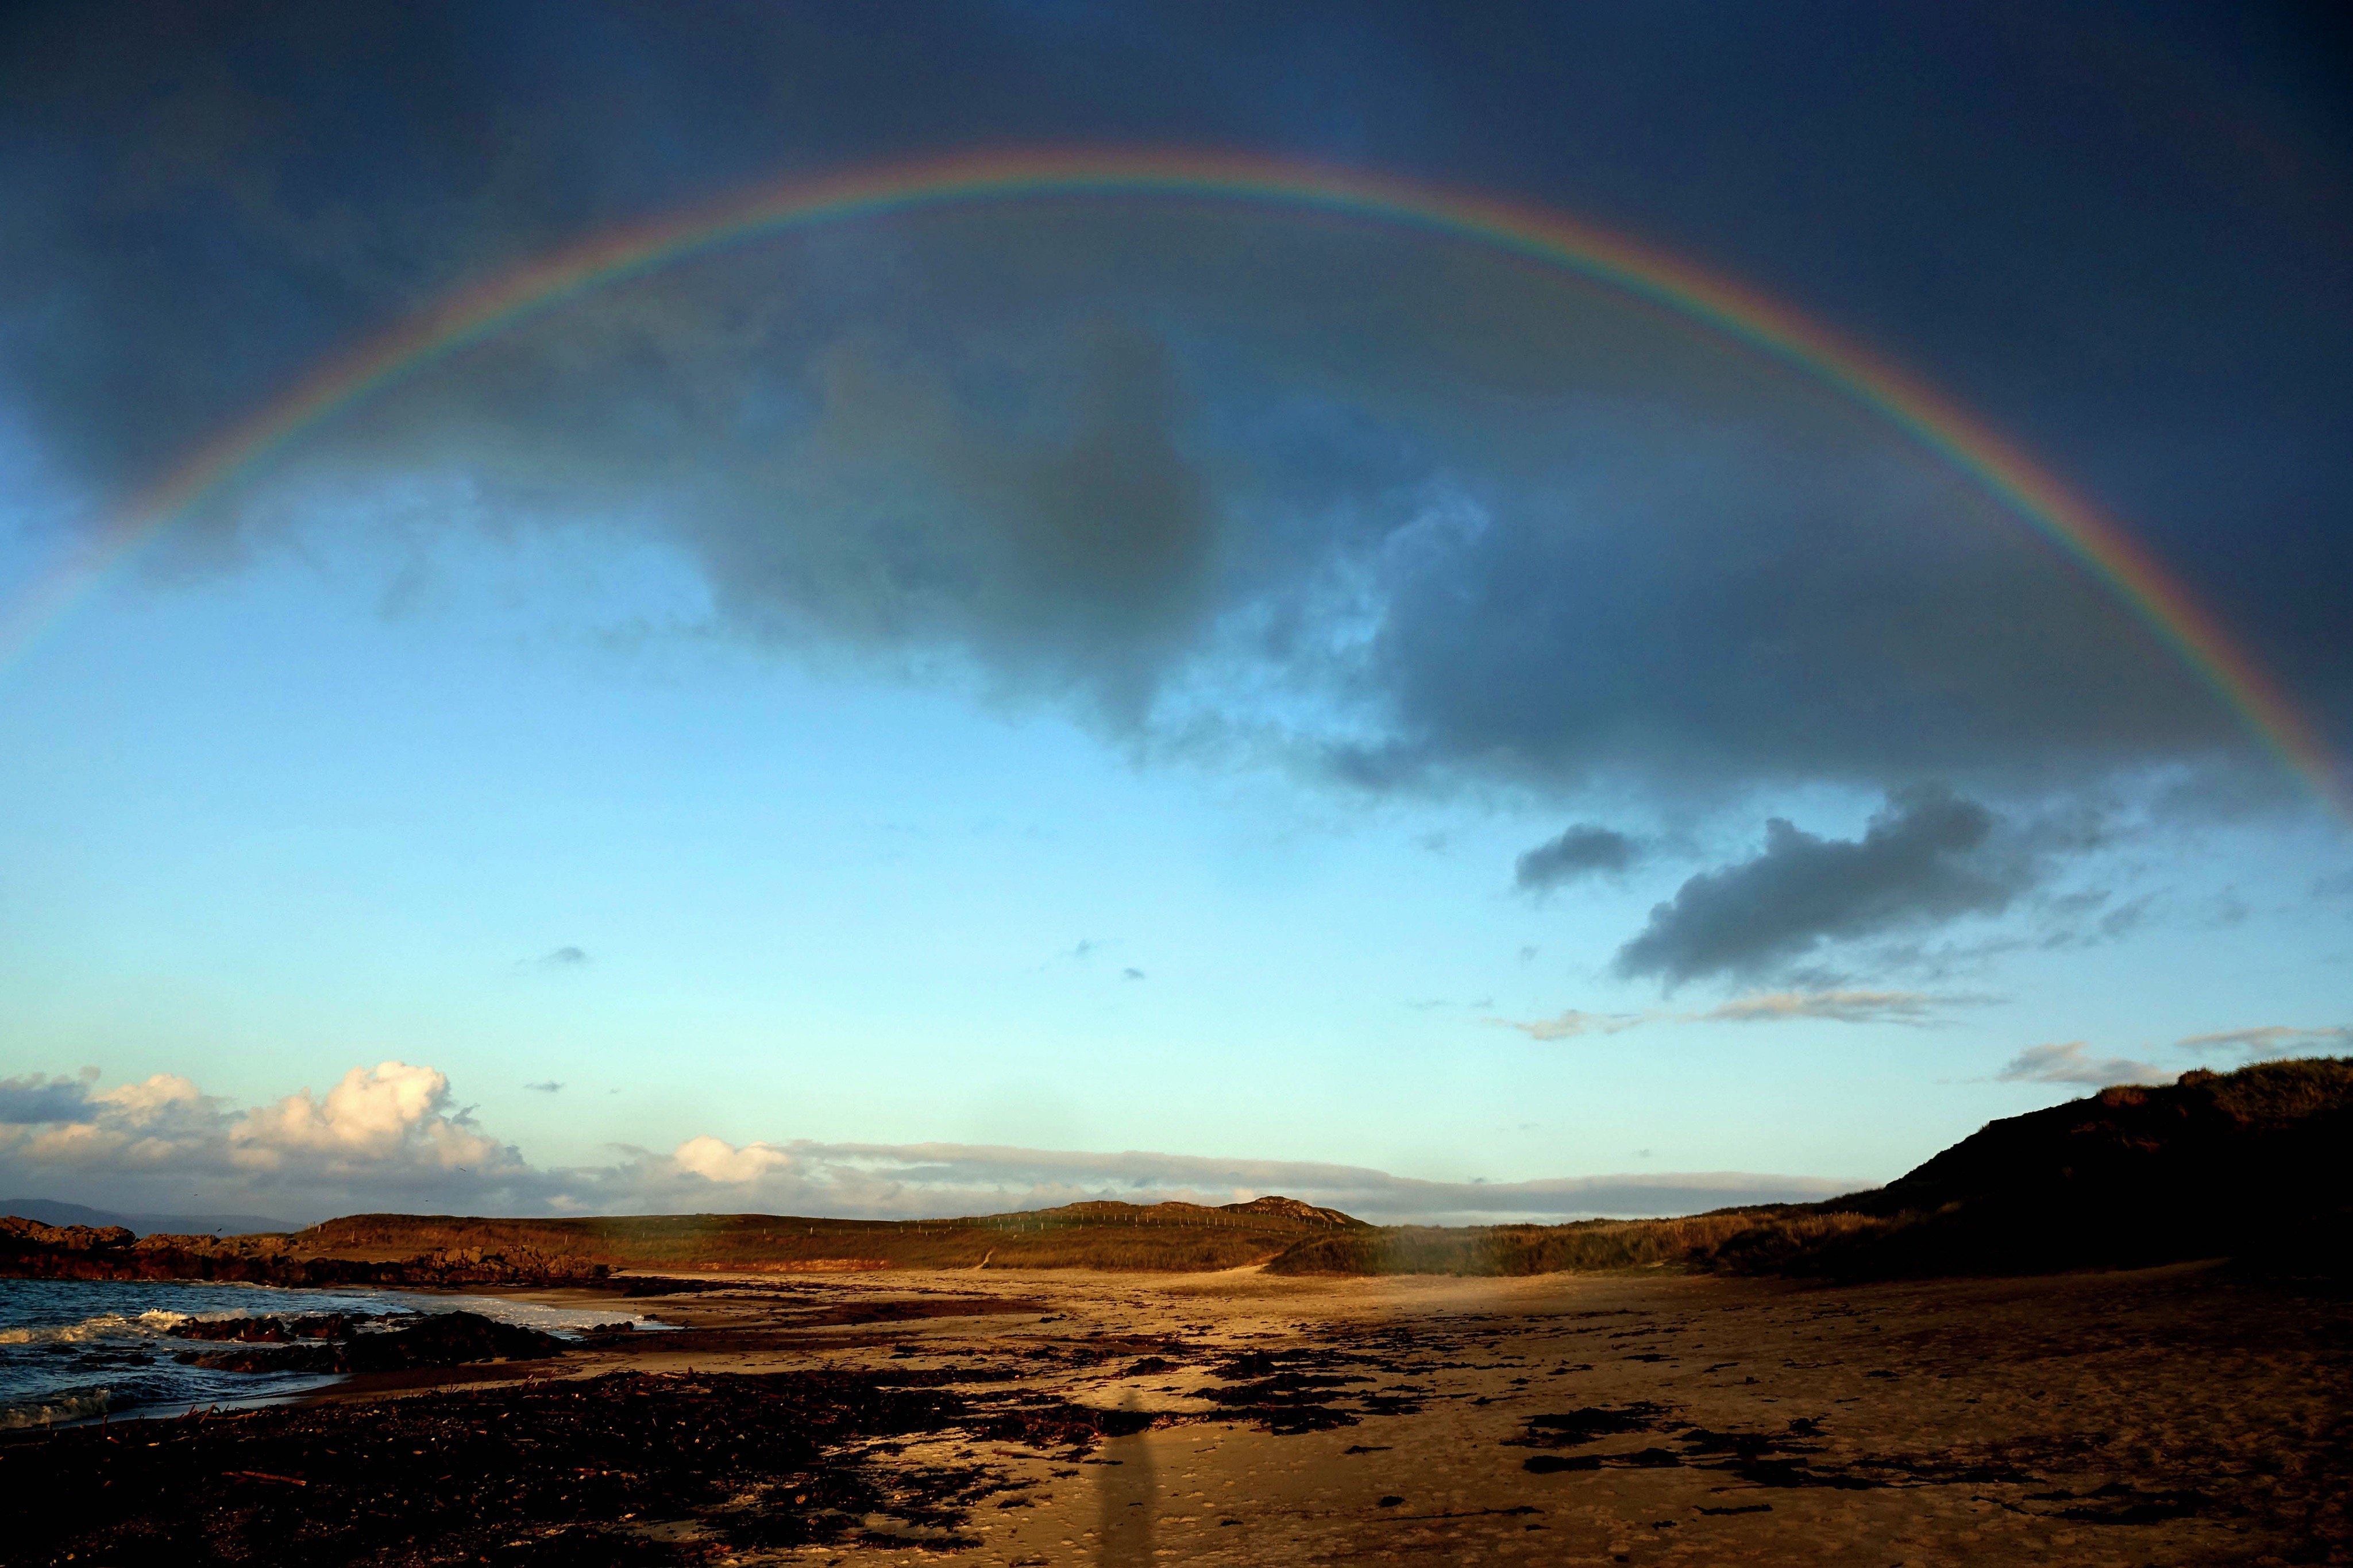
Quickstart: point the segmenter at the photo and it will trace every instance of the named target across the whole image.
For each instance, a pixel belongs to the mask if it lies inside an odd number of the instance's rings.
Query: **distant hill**
[[[2231,1257],[2272,1268],[2344,1273],[2353,1258],[2353,1060],[2315,1058],[2258,1064],[2226,1074],[2189,1072],[2170,1087],[2120,1086],[2050,1109],[1995,1121],[1884,1187],[1811,1204],[1730,1209],[1679,1219],[1461,1228],[1369,1227],[1306,1240],[1270,1263],[1270,1272],[1525,1274],[1561,1269],[1663,1265],[1739,1272],[1877,1278],[2039,1272]]]
[[[12,1198],[0,1201],[0,1215],[13,1215],[53,1226],[121,1226],[139,1234],[227,1235],[292,1231],[299,1227],[288,1222],[259,1215],[166,1215],[126,1214],[50,1199]]]
[[[304,1253],[386,1260],[425,1253],[516,1248],[620,1268],[785,1271],[893,1268],[1086,1268],[1176,1270],[1219,1269],[1268,1261],[1304,1238],[1362,1226],[1347,1215],[1283,1197],[1213,1207],[1176,1202],[1143,1205],[1104,1200],[995,1215],[901,1221],[865,1221],[761,1215],[650,1215],[539,1219],[393,1215],[353,1215],[324,1222],[291,1238]]]
[[[2276,1268],[2343,1274],[2353,1258],[2353,1059],[2316,1058],[2259,1064],[2230,1073],[2190,1072],[2170,1087],[2118,1086],[2060,1106],[1992,1122],[1886,1186],[1817,1203],[1726,1209],[1677,1219],[1463,1227],[1371,1226],[1335,1210],[1273,1196],[1227,1205],[1090,1202],[1006,1215],[903,1221],[863,1221],[746,1214],[561,1218],[362,1215],[332,1220],[280,1239],[185,1245],[173,1258],[208,1278],[365,1272],[449,1281],[586,1276],[601,1270],[796,1272],[898,1268],[1210,1270],[1263,1263],[1273,1274],[1528,1274],[1565,1269],[1657,1267],[1856,1279],[2038,1272],[2230,1257]],[[52,1202],[16,1200],[0,1209],[50,1225],[109,1226],[183,1234],[282,1228],[255,1216],[133,1216]],[[23,1244],[37,1253],[63,1244],[36,1238]]]

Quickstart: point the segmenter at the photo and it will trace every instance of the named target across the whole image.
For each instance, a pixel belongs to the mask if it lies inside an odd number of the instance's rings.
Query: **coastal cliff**
[[[397,1258],[322,1255],[302,1244],[302,1233],[224,1237],[158,1234],[141,1237],[122,1226],[50,1226],[17,1216],[0,1217],[0,1277],[100,1280],[202,1279],[288,1286],[458,1287],[510,1284],[578,1284],[601,1279],[610,1271],[606,1265],[522,1246],[444,1247]]]

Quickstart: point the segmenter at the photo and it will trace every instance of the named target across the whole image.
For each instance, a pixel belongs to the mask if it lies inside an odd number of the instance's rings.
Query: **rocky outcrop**
[[[53,1226],[18,1216],[0,1217],[0,1277],[98,1279],[207,1279],[290,1286],[453,1287],[578,1283],[604,1278],[607,1267],[523,1247],[447,1249],[391,1260],[322,1255],[301,1246],[299,1237],[278,1235],[225,1237],[157,1234],[140,1238],[124,1227]]]
[[[351,1373],[468,1364],[490,1361],[544,1359],[562,1352],[565,1342],[551,1335],[462,1310],[400,1320],[406,1327],[376,1327],[387,1319],[334,1314],[283,1319],[195,1320],[168,1331],[175,1338],[224,1342],[221,1350],[181,1352],[177,1360],[207,1369],[246,1373]]]

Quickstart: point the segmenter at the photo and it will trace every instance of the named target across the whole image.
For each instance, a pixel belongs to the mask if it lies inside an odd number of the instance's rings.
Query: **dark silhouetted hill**
[[[2320,1058],[2257,1064],[2225,1075],[2197,1070],[2165,1087],[2120,1086],[2057,1107],[1993,1122],[1885,1187],[1813,1207],[1890,1222],[1884,1229],[1859,1227],[1810,1242],[1783,1258],[1767,1237],[1725,1249],[1727,1263],[1876,1275],[2050,1271],[2084,1267],[2128,1267],[2225,1255],[2284,1267],[2342,1270],[2353,1236],[2353,1060]]]
[[[2230,1073],[2189,1072],[2169,1087],[2116,1087],[2061,1106],[1993,1122],[1885,1187],[1812,1204],[1731,1209],[1680,1219],[1461,1228],[1366,1227],[1305,1240],[1270,1264],[1270,1272],[1525,1274],[1561,1269],[1661,1266],[1859,1279],[2042,1272],[2230,1257],[2279,1270],[2344,1273],[2353,1254],[2353,1060],[2321,1058],[2258,1064]]]

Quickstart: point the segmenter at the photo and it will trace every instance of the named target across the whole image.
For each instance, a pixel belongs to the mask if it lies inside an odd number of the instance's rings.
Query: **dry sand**
[[[1423,1562],[2142,1564],[2353,1561],[2346,1547],[2353,1312],[2345,1301],[2188,1266],[2128,1273],[1831,1288],[1663,1274],[1297,1281],[1242,1271],[1202,1277],[946,1272],[747,1282],[744,1289],[630,1302],[687,1329],[567,1359],[557,1374],[956,1367],[993,1397],[1012,1384],[1157,1424],[1080,1455],[951,1437],[873,1447],[875,1468],[978,1468],[992,1485],[961,1528],[924,1532],[878,1513],[854,1542],[718,1557],[723,1562],[1007,1564]],[[645,1521],[646,1533],[694,1538],[696,1522]],[[1596,1409],[1627,1429],[1578,1440]],[[875,1322],[908,1309],[947,1315]],[[361,1384],[339,1399],[383,1396]]]

